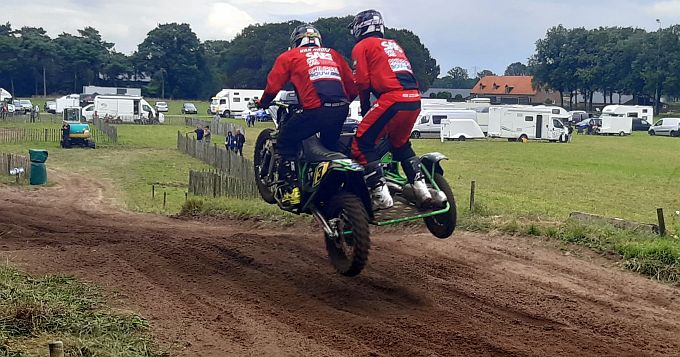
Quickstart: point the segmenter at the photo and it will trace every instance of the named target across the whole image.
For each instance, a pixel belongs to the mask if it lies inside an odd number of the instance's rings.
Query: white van
[[[489,129],[488,136],[496,138],[506,138],[510,141],[539,140],[559,141],[566,142],[568,137],[568,132],[563,123],[564,118],[561,113],[553,114],[553,109],[546,109],[547,107],[541,107],[523,106],[519,105],[517,106],[504,106],[490,107],[489,114]]]
[[[648,133],[653,136],[656,135],[661,135],[675,137],[680,137],[680,118],[664,118],[656,122],[653,126],[649,128]]]
[[[231,117],[247,110],[248,110],[248,103],[254,99],[260,99],[263,94],[264,90],[238,89],[223,89],[211,98],[211,103],[208,111],[210,115],[218,114],[223,117]]]
[[[148,121],[154,121],[155,117],[159,123],[164,123],[164,114],[158,112],[145,100],[141,97],[137,96],[96,96],[93,103],[83,108],[82,115],[90,122],[95,114],[100,118],[111,117],[115,122],[124,123],[140,123]]]
[[[476,121],[472,119],[442,119],[440,140],[444,143],[444,140],[453,140],[464,141],[470,139],[480,139],[485,138],[485,135]]]
[[[613,134],[622,136],[631,134],[633,126],[633,119],[638,118],[649,122],[653,122],[653,107],[649,106],[637,106],[615,105],[609,105],[604,108],[600,117],[602,124],[598,134],[610,135]]]
[[[411,138],[440,138],[442,127],[442,120],[451,119],[469,119],[476,122],[476,112],[472,110],[450,108],[450,109],[442,108],[444,109],[431,109],[422,110],[419,117],[414,126],[411,132]]]
[[[55,100],[56,104],[56,113],[61,114],[65,108],[72,108],[80,106],[80,95],[76,94],[71,94],[69,95],[63,96]]]

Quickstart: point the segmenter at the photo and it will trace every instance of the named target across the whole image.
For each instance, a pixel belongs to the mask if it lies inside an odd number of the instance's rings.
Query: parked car
[[[262,109],[260,109],[255,113],[256,119],[256,120],[261,122],[264,121],[271,121],[272,119],[272,117],[270,113]]]
[[[654,126],[650,127],[648,131],[649,135],[661,135],[675,137],[680,137],[680,118],[665,118],[661,119],[654,124]]]
[[[7,103],[7,109],[8,113],[15,113],[16,109],[15,105],[14,105],[11,103]]]
[[[155,106],[156,111],[161,112],[168,112],[168,106],[167,102],[157,102],[156,101]]]
[[[182,114],[197,114],[197,110],[196,106],[192,103],[183,103],[183,105],[181,111]]]
[[[46,101],[43,110],[48,113],[55,114],[56,114],[56,102],[54,101]]]
[[[592,116],[588,113],[584,111],[573,111],[571,112],[570,113],[570,117],[569,121],[572,123],[578,123],[585,120],[590,119]]]
[[[342,132],[345,133],[353,133],[357,130],[359,122],[357,119],[351,118],[348,117],[343,124],[342,128]]]
[[[25,114],[30,113],[33,108],[33,106],[30,100],[24,99],[19,99],[21,100],[16,100],[14,101],[15,111],[17,113]]]
[[[651,124],[644,119],[638,118],[633,118],[633,126],[632,130],[635,131],[648,131],[651,126]]]

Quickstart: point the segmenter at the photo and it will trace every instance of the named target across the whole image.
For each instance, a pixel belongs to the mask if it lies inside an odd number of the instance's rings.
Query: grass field
[[[680,138],[652,137],[645,134],[637,133],[629,137],[576,136],[572,144],[559,144],[532,142],[526,144],[497,141],[440,142],[436,140],[415,140],[414,148],[419,153],[438,151],[448,156],[450,160],[444,163],[446,175],[454,187],[461,207],[469,206],[469,182],[475,180],[477,184],[477,200],[493,214],[540,220],[564,220],[571,211],[580,211],[647,222],[656,222],[656,208],[661,207],[669,211],[680,210],[680,158]]]
[[[48,352],[48,342],[56,339],[64,342],[66,356],[157,356],[166,355],[154,351],[148,331],[148,322],[137,315],[112,311],[103,304],[104,299],[99,289],[71,278],[58,276],[30,277],[6,266],[0,266],[0,352],[0,356],[45,356]]]

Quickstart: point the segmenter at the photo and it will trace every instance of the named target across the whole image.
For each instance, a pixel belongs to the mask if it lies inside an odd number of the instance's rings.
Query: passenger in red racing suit
[[[409,142],[411,131],[421,111],[421,103],[417,80],[412,72],[411,65],[403,50],[396,41],[384,38],[384,23],[381,14],[374,10],[367,10],[356,15],[353,22],[349,26],[357,41],[352,53],[355,70],[355,78],[360,98],[363,118],[358,127],[352,150],[353,157],[366,167],[366,181],[371,191],[374,209],[384,209],[393,206],[393,200],[385,183],[379,161],[383,153],[378,152],[376,145],[386,137],[389,142],[394,159],[401,162],[409,182],[413,186],[418,205],[427,206],[432,204],[433,197],[427,187],[420,169],[420,161],[416,156]],[[369,99],[372,92],[378,98],[371,108]]]
[[[339,53],[332,49],[321,47],[321,36],[318,30],[311,25],[305,24],[296,28],[291,35],[291,49],[280,55],[276,60],[267,80],[267,85],[258,106],[266,108],[288,81],[292,83],[303,111],[295,114],[284,123],[279,129],[276,148],[283,161],[280,167],[279,178],[289,177],[290,187],[289,203],[296,204],[299,200],[299,189],[295,187],[292,163],[295,159],[301,141],[319,132],[322,144],[331,150],[335,151],[342,130],[342,126],[348,115],[350,102],[358,96],[351,68]]]

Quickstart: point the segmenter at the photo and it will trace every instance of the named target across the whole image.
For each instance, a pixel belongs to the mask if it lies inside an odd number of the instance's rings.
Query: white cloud
[[[255,19],[246,12],[228,3],[216,3],[211,5],[210,11],[207,18],[207,23],[205,35],[208,38],[201,38],[204,39],[218,39],[226,37],[231,38],[235,36],[241,30],[250,24],[254,23]]]
[[[676,0],[668,0],[666,1],[659,1],[653,4],[648,11],[648,13],[664,17],[680,17],[680,1]]]

